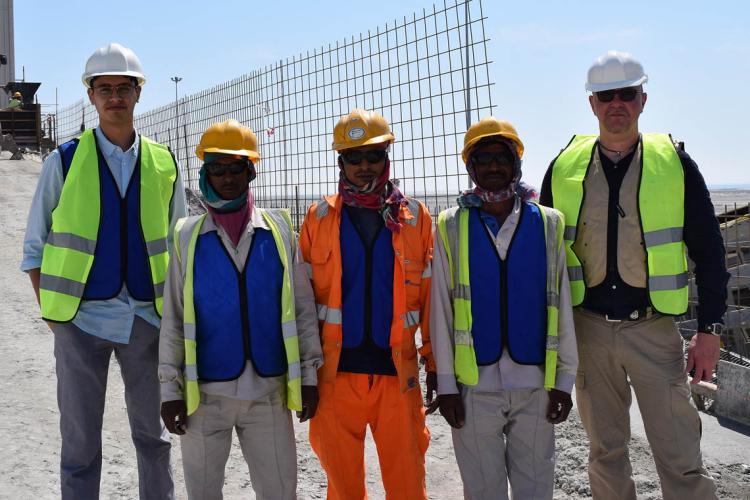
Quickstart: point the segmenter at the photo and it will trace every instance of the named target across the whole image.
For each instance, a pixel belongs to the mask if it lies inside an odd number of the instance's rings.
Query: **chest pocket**
[[[424,261],[417,259],[412,259],[406,258],[404,261],[405,283],[407,310],[414,311],[420,310],[420,289],[423,278],[424,268]]]
[[[330,289],[331,280],[325,277],[331,278],[332,270],[332,258],[331,260],[332,249],[328,246],[312,246],[310,250],[310,262],[312,269],[312,277],[316,292],[327,294]]]

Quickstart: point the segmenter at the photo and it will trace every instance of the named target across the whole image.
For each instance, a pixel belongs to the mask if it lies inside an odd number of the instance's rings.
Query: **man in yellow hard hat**
[[[21,107],[23,102],[22,99],[22,95],[20,92],[16,91],[17,92],[14,92],[11,99],[9,100],[7,108],[8,109],[20,108]]]
[[[296,410],[301,423],[315,415],[318,400],[316,371],[322,364],[315,303],[307,272],[299,254],[287,209],[266,210],[256,206],[249,185],[255,178],[259,156],[255,132],[232,119],[211,125],[204,133],[195,153],[204,162],[200,172],[200,188],[208,206],[208,214],[186,218],[178,224],[165,290],[164,317],[161,330],[159,374],[162,385],[162,416],[170,432],[180,435],[186,487],[189,499],[221,499],[225,466],[231,448],[232,430],[236,430],[257,498],[296,499],[296,455],[291,410]]]
[[[434,369],[427,321],[428,315],[432,244],[431,218],[423,203],[404,196],[390,180],[389,146],[394,140],[388,122],[377,112],[356,109],[341,118],[335,127],[333,149],[338,152],[339,178],[338,193],[324,198],[310,207],[301,229],[300,244],[304,259],[310,265],[320,325],[325,362],[318,375],[321,405],[309,428],[311,444],[327,474],[329,499],[366,499],[364,464],[364,438],[369,425],[377,447],[386,496],[390,499],[416,500],[426,498],[424,456],[429,440],[419,382],[415,333],[419,327],[423,343],[419,353],[426,359],[430,392],[434,385]]]
[[[169,463],[170,443],[159,416],[158,341],[163,289],[168,260],[168,244],[176,221],[186,213],[185,195],[177,164],[168,148],[136,133],[132,115],[145,81],[140,62],[132,51],[116,43],[100,48],[88,59],[82,79],[99,118],[99,125],[55,149],[44,162],[29,215],[21,268],[28,273],[40,304],[41,314],[53,330],[62,441],[61,460],[62,499],[98,498],[102,461],[102,424],[110,360],[115,353],[125,386],[125,400],[138,462],[140,499],[173,498],[173,485]]]
[[[472,125],[465,135],[462,156],[475,187],[459,195],[458,206],[440,213],[435,237],[430,324],[437,370],[439,396],[427,411],[438,409],[452,428],[455,453],[467,499],[508,498],[508,481],[515,499],[552,499],[554,478],[554,425],[565,421],[572,406],[571,393],[576,373],[577,357],[562,235],[564,223],[561,213],[529,201],[531,191],[520,183],[523,144],[511,123],[490,116]]]
[[[641,64],[630,54],[611,50],[591,64],[586,84],[591,108],[598,121],[599,135],[576,135],[552,163],[544,179],[541,201],[562,211],[566,219],[565,238],[577,337],[581,357],[576,389],[578,410],[590,440],[589,475],[593,498],[636,499],[636,492],[629,456],[631,389],[635,392],[665,499],[715,499],[715,486],[702,462],[700,450],[701,421],[691,401],[685,373],[695,367],[693,383],[710,379],[718,359],[728,275],[722,238],[707,187],[694,161],[665,134],[640,134],[638,122],[648,98],[642,87],[648,79]],[[698,332],[691,338],[685,367],[682,339],[672,317],[684,314],[689,306],[687,249],[694,263],[698,295]]]

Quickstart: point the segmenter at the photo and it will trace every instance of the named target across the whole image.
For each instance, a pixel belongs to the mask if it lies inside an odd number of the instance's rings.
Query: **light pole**
[[[169,79],[174,82],[175,86],[175,131],[176,131],[175,135],[176,139],[175,146],[175,151],[178,161],[179,159],[179,125],[178,102],[178,84],[182,79],[181,77],[175,76]]]

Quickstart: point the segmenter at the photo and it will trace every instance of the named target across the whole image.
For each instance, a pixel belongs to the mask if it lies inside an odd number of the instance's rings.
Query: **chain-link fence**
[[[307,204],[337,190],[338,172],[335,153],[331,150],[332,132],[337,119],[356,107],[376,110],[387,118],[397,139],[391,150],[392,174],[406,194],[425,200],[433,213],[454,203],[458,191],[469,183],[459,154],[468,124],[492,113],[491,84],[481,0],[448,2],[334,43],[303,53],[136,116],[137,131],[171,147],[182,166],[186,184],[196,189],[200,163],[193,153],[203,131],[212,123],[233,117],[252,128],[258,136],[261,158],[253,191],[260,205],[268,207],[284,206],[291,208],[296,226],[300,224]],[[98,124],[96,112],[90,104],[80,101],[59,112],[58,136],[61,143]]]

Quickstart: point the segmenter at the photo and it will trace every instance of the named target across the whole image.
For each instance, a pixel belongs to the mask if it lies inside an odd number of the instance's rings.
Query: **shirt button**
[[[612,288],[613,290],[617,288],[616,285],[612,285]]]

